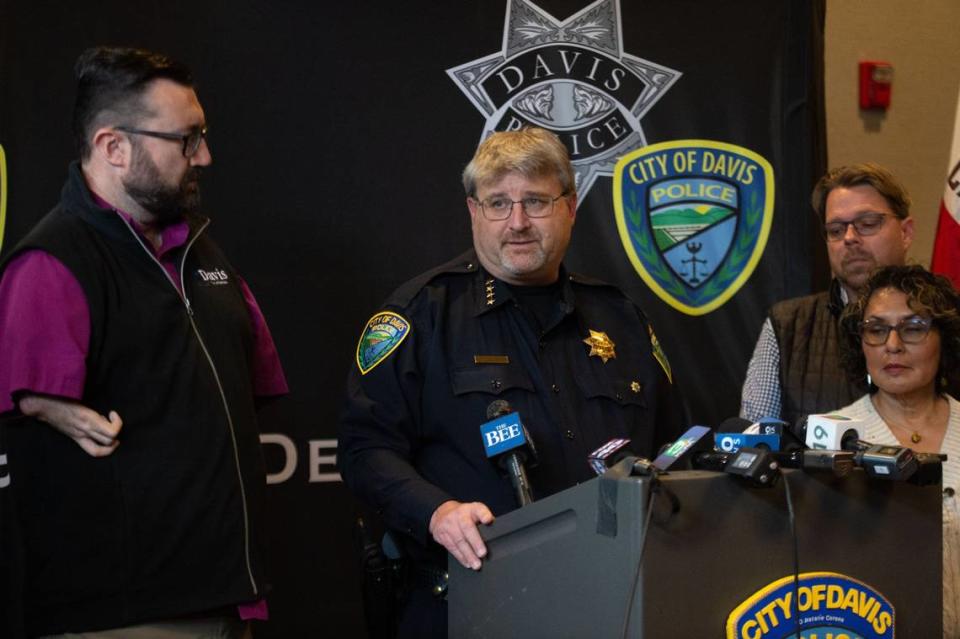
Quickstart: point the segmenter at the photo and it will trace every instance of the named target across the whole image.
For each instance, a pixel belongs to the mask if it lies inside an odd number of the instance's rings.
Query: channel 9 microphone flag
[[[953,129],[953,134],[948,169],[940,209],[931,265],[931,271],[948,276],[956,289],[960,289],[960,94],[958,100]]]

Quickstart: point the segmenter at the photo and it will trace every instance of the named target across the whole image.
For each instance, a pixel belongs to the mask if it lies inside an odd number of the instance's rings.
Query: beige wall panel
[[[946,173],[960,78],[960,0],[827,0],[825,47],[825,90],[827,125],[828,161],[830,166],[872,160],[887,166],[903,180],[913,199],[913,214],[917,220],[917,234],[909,255],[913,261],[929,267],[940,198]],[[859,60],[884,60],[894,65],[894,75],[891,106],[888,111],[860,111],[858,104],[858,64]]]

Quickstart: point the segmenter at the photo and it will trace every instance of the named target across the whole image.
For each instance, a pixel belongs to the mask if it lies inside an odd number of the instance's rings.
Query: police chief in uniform
[[[365,326],[348,380],[348,395],[340,426],[338,460],[343,478],[352,491],[378,510],[412,562],[410,587],[400,621],[400,637],[446,636],[446,607],[440,593],[447,552],[467,568],[479,569],[486,550],[477,527],[518,506],[510,481],[486,456],[480,430],[492,402],[503,399],[519,414],[537,449],[539,464],[527,469],[535,500],[592,478],[588,454],[613,438],[629,437],[634,453],[651,457],[660,445],[675,438],[681,426],[681,411],[674,391],[670,366],[644,313],[615,286],[567,271],[562,263],[575,221],[577,198],[573,171],[566,148],[554,134],[542,129],[494,133],[483,142],[462,175],[472,224],[473,250],[400,286]]]

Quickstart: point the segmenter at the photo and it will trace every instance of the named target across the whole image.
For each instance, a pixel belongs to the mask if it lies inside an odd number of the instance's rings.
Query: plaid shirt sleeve
[[[742,391],[740,416],[751,421],[756,421],[763,417],[781,417],[781,391],[779,375],[780,356],[778,343],[769,318],[767,318],[763,325],[748,368]]]

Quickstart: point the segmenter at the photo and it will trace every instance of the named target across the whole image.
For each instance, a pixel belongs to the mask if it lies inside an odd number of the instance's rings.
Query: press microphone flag
[[[821,415],[811,415],[807,418],[806,437],[805,443],[808,448],[823,450],[844,450],[844,442],[848,440],[856,440],[863,439],[864,427],[862,420],[855,420],[839,414],[825,414]]]

